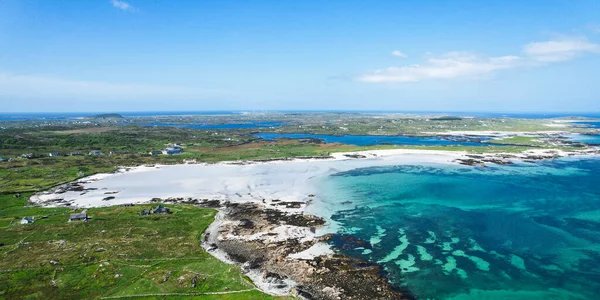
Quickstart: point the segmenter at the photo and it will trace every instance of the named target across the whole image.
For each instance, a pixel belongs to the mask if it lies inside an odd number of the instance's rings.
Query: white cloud
[[[407,58],[407,55],[400,51],[396,50],[392,52],[392,55],[397,57],[406,58]]]
[[[401,67],[392,67],[370,73],[359,78],[361,81],[370,82],[415,82],[428,79],[448,79],[460,77],[476,77],[488,74],[496,70],[512,68],[520,63],[521,58],[516,56],[508,56],[487,58],[481,57],[471,53],[463,52],[452,52],[439,57],[434,57],[427,59],[424,63]]]
[[[594,33],[600,34],[600,25],[595,24],[591,24],[587,26],[588,29]]]
[[[468,52],[452,52],[439,56],[428,56],[423,63],[405,66],[385,68],[368,73],[359,77],[360,81],[376,83],[389,82],[415,82],[434,79],[475,78],[479,78],[492,74],[497,71],[529,66],[542,66],[556,62],[569,60],[587,53],[600,53],[600,46],[592,43],[582,37],[571,37],[543,42],[531,43],[524,46],[522,55],[509,55],[493,57],[478,55]]]
[[[528,44],[523,47],[523,52],[533,59],[538,61],[547,62],[555,62],[569,60],[586,53],[600,52],[600,46],[592,43],[585,37],[577,37],[575,38],[568,38],[543,42],[537,42]]]
[[[0,99],[10,99],[14,98],[31,99],[41,98],[53,100],[68,99],[83,101],[89,100],[94,101],[100,100],[107,101],[134,100],[197,99],[222,96],[224,93],[217,91],[186,87],[142,84],[114,83],[97,81],[86,81],[65,79],[51,76],[31,75],[19,75],[0,72]]]
[[[121,10],[126,11],[131,10],[133,7],[128,3],[124,1],[112,0],[111,1],[112,5],[117,8]]]

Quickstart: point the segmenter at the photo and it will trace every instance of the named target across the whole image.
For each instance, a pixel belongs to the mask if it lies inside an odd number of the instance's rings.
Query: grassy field
[[[128,298],[147,295],[151,298],[183,298],[194,295],[207,299],[275,299],[256,290],[250,281],[243,277],[236,266],[224,264],[206,253],[200,246],[200,235],[212,221],[216,211],[185,205],[168,205],[173,214],[164,215],[140,216],[139,211],[152,206],[116,207],[88,209],[88,214],[93,218],[87,222],[67,222],[70,210],[66,208],[25,208],[27,194],[17,199],[12,195],[1,195],[0,200],[0,298],[11,299],[70,299],[114,297]],[[34,216],[37,222],[23,225],[19,221],[24,216]]]

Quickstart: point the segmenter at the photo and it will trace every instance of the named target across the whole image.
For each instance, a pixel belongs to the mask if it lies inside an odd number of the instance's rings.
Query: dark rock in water
[[[348,250],[353,249],[360,247],[367,248],[367,249],[371,248],[370,243],[367,242],[363,240],[357,239],[355,236],[343,234],[339,234],[341,235],[334,235],[332,239],[335,245],[344,250]]]
[[[507,165],[514,164],[510,161],[499,159],[489,158],[487,159],[483,159],[484,162],[488,162],[500,165]]]
[[[344,154],[345,157],[358,159],[359,158],[366,158],[366,156],[365,155],[355,154]]]
[[[471,159],[457,159],[456,161],[460,164],[464,165],[473,166],[485,166],[485,165],[481,160]]]
[[[350,201],[344,201],[340,203],[344,205],[348,204],[352,204],[354,202]]]
[[[111,200],[116,198],[113,196],[108,196],[110,197],[106,197],[102,199],[102,201],[106,201]]]

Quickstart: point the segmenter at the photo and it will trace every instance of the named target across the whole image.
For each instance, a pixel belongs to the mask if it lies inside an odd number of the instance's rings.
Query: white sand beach
[[[330,159],[302,159],[262,162],[226,162],[210,164],[192,164],[141,166],[121,169],[117,172],[109,174],[98,174],[80,179],[76,182],[84,187],[83,191],[62,191],[55,189],[33,195],[30,200],[34,203],[44,206],[59,206],[68,204],[72,207],[84,208],[116,205],[130,203],[147,203],[153,198],[187,198],[272,204],[271,200],[282,201],[300,201],[314,204],[312,208],[320,203],[319,191],[316,185],[320,180],[329,175],[358,168],[378,166],[438,164],[457,164],[457,159],[464,159],[468,153],[459,151],[447,151],[392,149],[342,153],[334,153]],[[518,154],[512,153],[496,153],[488,156],[507,155],[516,159],[526,159],[528,155],[566,156],[575,154],[584,155],[597,149],[582,150],[578,152],[567,152],[559,150],[537,149]],[[309,209],[308,212],[327,218],[326,212]],[[307,211],[305,207],[284,209],[297,212]]]
[[[38,194],[31,197],[32,202],[48,206],[61,205],[52,199],[61,199],[75,207],[91,207],[108,206],[129,203],[143,203],[155,198],[187,198],[261,202],[277,199],[283,201],[318,201],[318,191],[313,184],[324,176],[361,167],[412,164],[447,164],[464,155],[464,152],[442,151],[399,150],[382,150],[351,153],[334,153],[332,159],[302,159],[287,161],[278,161],[254,163],[227,163],[143,166],[130,168],[111,174],[99,174],[77,180],[84,187],[85,191],[69,191],[59,194],[52,191]],[[347,158],[345,154],[357,154],[367,158]]]

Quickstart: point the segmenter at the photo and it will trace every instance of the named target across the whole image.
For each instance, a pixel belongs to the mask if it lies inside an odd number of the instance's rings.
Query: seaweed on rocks
[[[203,246],[210,252],[221,251],[227,254],[228,258],[242,265],[243,270],[261,282],[258,286],[268,286],[270,290],[284,291],[305,299],[415,299],[410,293],[392,288],[380,267],[348,256],[337,254],[325,254],[311,258],[289,258],[290,254],[299,253],[311,247],[318,242],[326,241],[335,237],[331,234],[315,236],[315,228],[325,224],[324,218],[298,213],[289,213],[267,207],[257,203],[227,203],[221,208],[222,216],[214,230],[205,235]],[[348,236],[348,243],[353,245],[364,244]]]

